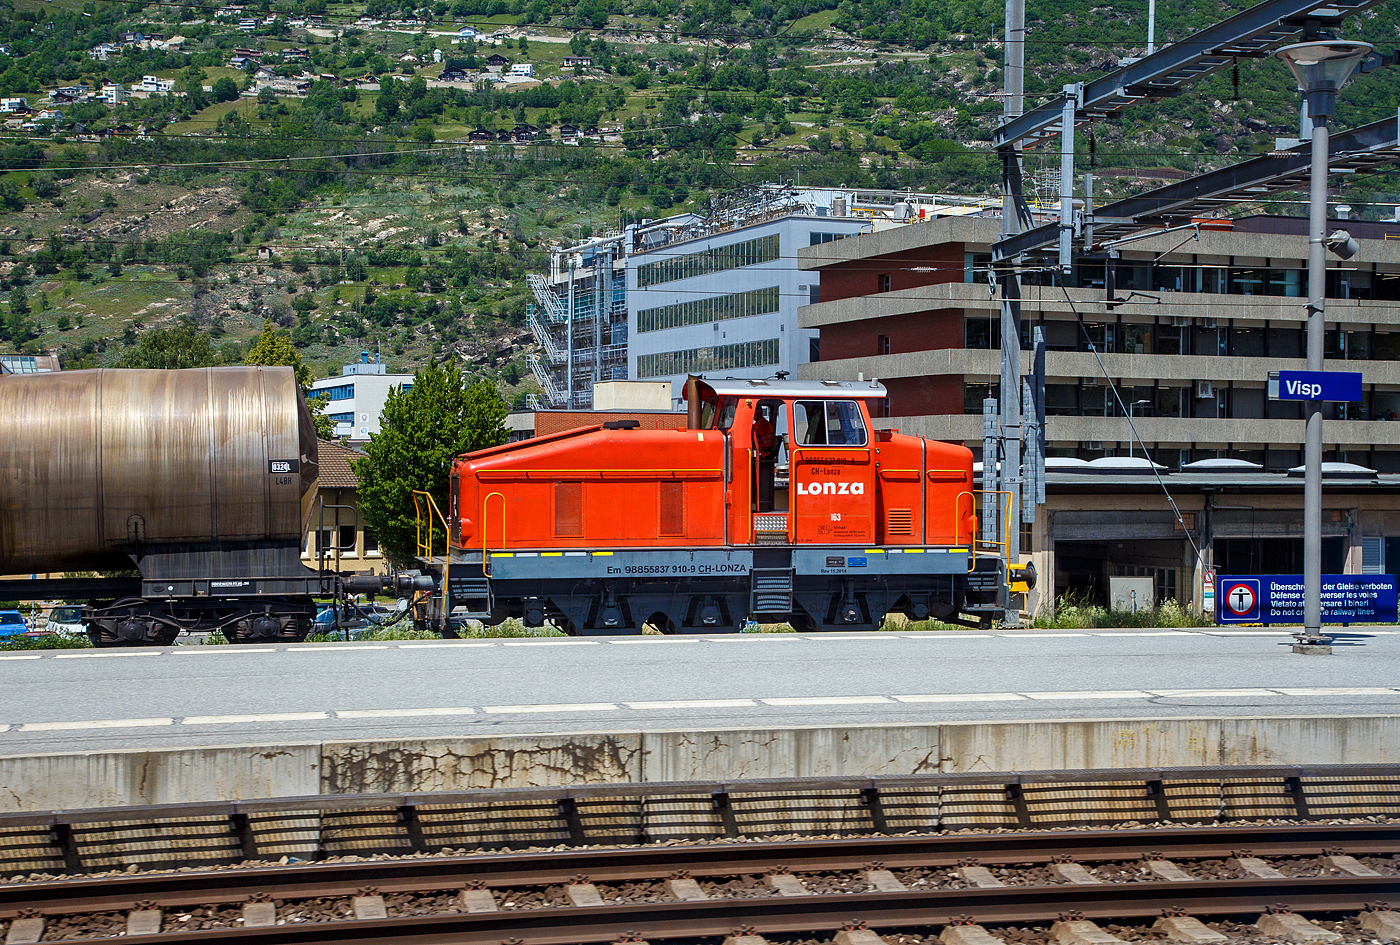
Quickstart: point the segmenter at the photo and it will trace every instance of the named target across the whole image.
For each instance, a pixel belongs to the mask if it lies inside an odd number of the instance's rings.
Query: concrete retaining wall
[[[32,811],[332,794],[402,792],[598,783],[834,776],[876,776],[993,771],[1235,765],[1374,764],[1400,762],[1400,716],[1230,719],[1088,720],[953,723],[934,725],[729,729],[711,731],[559,734],[133,751],[0,758],[0,811]]]

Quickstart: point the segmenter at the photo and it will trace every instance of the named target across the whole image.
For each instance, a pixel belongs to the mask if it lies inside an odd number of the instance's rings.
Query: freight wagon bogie
[[[979,548],[971,453],[964,447],[872,428],[868,403],[884,401],[884,387],[872,382],[799,382],[780,377],[767,380],[690,381],[686,430],[642,430],[611,423],[483,450],[459,458],[453,469],[447,561],[426,561],[449,579],[435,606],[433,622],[444,626],[449,612],[490,622],[511,615],[534,627],[548,621],[580,634],[635,633],[646,627],[677,633],[738,630],[748,622],[789,623],[799,629],[872,629],[892,613],[981,625],[993,619],[1005,565],[988,547]]]
[[[90,641],[97,647],[153,645],[172,646],[180,632],[220,632],[231,643],[298,642],[305,639],[312,627],[316,610],[311,597],[261,597],[243,600],[176,599],[160,600],[133,598],[102,604],[91,604],[84,608],[84,621]]]

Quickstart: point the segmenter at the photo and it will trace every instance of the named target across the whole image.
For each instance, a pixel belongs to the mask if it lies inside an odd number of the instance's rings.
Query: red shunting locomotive
[[[648,624],[667,633],[738,631],[749,621],[788,622],[799,630],[876,628],[887,613],[984,625],[1000,613],[995,598],[1004,574],[1001,558],[975,553],[977,522],[971,452],[962,446],[872,428],[868,404],[885,398],[885,388],[874,382],[691,379],[687,385],[688,416],[685,430],[639,430],[634,420],[609,423],[466,454],[454,466],[448,515],[450,554],[433,568],[448,588],[434,603],[434,623],[449,615],[495,622],[514,617],[533,627],[551,621],[573,634],[635,634]]]

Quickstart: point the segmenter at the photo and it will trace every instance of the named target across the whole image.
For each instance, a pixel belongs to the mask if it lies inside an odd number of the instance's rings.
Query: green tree
[[[416,552],[416,529],[413,490],[430,492],[440,510],[447,510],[450,469],[458,455],[504,443],[507,435],[503,420],[509,410],[493,384],[484,381],[468,386],[456,366],[432,363],[416,374],[409,390],[395,389],[390,392],[380,418],[381,433],[371,435],[365,457],[352,464],[360,482],[360,507],[368,526],[378,535],[382,548],[391,561],[401,565],[411,561]],[[443,547],[440,525],[434,539],[436,547]]]
[[[292,367],[298,383],[310,409],[318,438],[330,440],[334,434],[334,422],[324,413],[329,401],[329,396],[310,397],[310,389],[315,378],[314,373],[302,360],[292,341],[289,333],[274,326],[270,320],[265,320],[263,329],[244,359],[244,365],[283,366]]]
[[[132,369],[177,369],[216,366],[221,364],[222,360],[212,346],[207,336],[198,333],[190,326],[180,326],[174,328],[148,331],[140,336],[134,347],[118,360],[116,367]]]
[[[230,78],[226,76],[213,82],[212,91],[217,102],[237,101],[240,96],[237,84]]]

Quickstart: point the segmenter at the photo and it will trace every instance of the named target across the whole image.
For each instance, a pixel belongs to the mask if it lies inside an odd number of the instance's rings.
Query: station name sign
[[[1362,376],[1360,372],[1332,372],[1281,371],[1270,372],[1268,380],[1268,397],[1272,399],[1302,401],[1317,400],[1324,401],[1354,402],[1362,400]]]
[[[1217,622],[1221,624],[1247,624],[1302,623],[1304,615],[1304,579],[1302,575],[1222,575],[1218,578],[1216,598]],[[1323,623],[1339,624],[1360,623],[1393,623],[1397,621],[1397,579],[1390,575],[1321,575],[1321,619]]]

